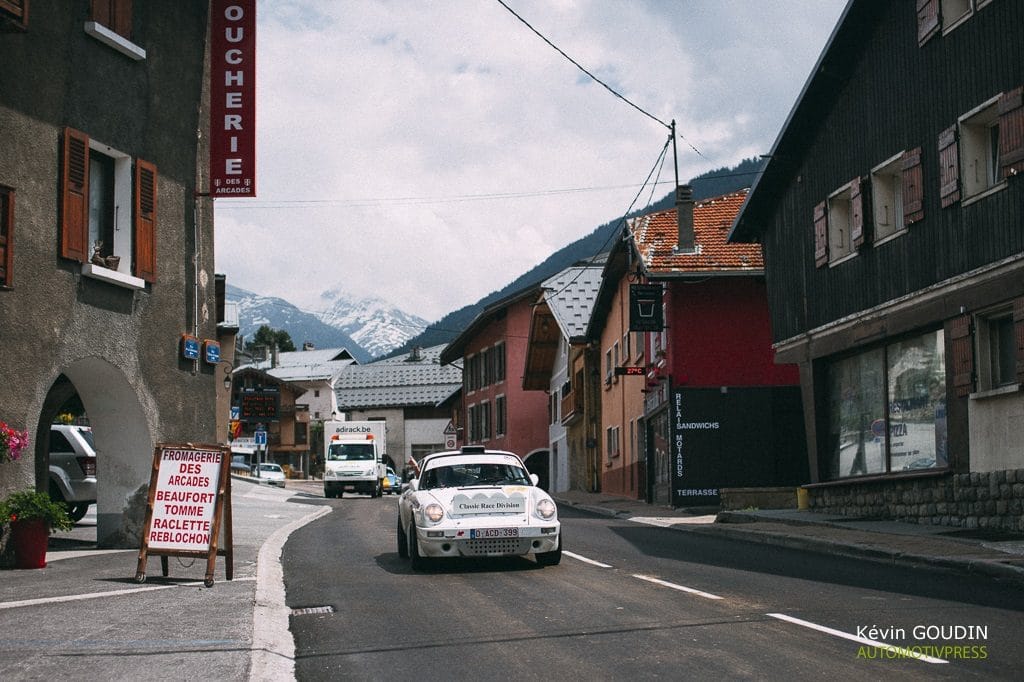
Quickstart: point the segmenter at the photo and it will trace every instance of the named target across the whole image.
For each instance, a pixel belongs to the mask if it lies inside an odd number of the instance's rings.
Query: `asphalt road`
[[[294,533],[284,548],[284,572],[288,607],[295,609],[290,622],[296,645],[296,675],[299,680],[354,679],[567,679],[571,680],[702,679],[1019,679],[1024,653],[1018,643],[1023,629],[1024,592],[986,578],[966,578],[928,569],[911,569],[808,553],[562,510],[565,554],[559,567],[541,568],[526,559],[442,562],[418,574],[395,551],[396,498],[347,497],[329,502],[335,511]]]

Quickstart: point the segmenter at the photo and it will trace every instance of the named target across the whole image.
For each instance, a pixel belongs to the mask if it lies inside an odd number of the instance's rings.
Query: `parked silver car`
[[[49,449],[49,495],[55,501],[65,503],[73,521],[77,522],[85,516],[90,505],[95,503],[97,498],[96,454],[91,427],[86,426],[55,424],[50,426]]]

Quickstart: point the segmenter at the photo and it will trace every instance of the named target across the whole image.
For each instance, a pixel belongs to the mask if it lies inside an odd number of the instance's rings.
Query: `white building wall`
[[[559,339],[559,347],[552,373],[549,395],[555,397],[554,403],[557,413],[554,423],[549,424],[550,481],[548,489],[552,492],[563,492],[569,490],[568,446],[566,429],[563,425],[561,410],[562,387],[569,379],[568,358],[569,345],[564,336]]]

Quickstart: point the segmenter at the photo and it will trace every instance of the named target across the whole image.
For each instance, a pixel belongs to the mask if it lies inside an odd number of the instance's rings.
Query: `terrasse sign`
[[[256,0],[213,0],[211,7],[210,195],[214,197],[256,197],[255,149],[255,114]]]

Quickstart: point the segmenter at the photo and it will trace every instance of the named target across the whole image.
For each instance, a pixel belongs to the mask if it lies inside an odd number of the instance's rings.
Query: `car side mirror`
[[[404,493],[407,489],[414,491],[418,490],[419,480],[414,478],[410,480],[402,485],[402,490]]]
[[[530,478],[534,486],[537,486],[539,482],[539,476],[534,473],[530,473]]]

